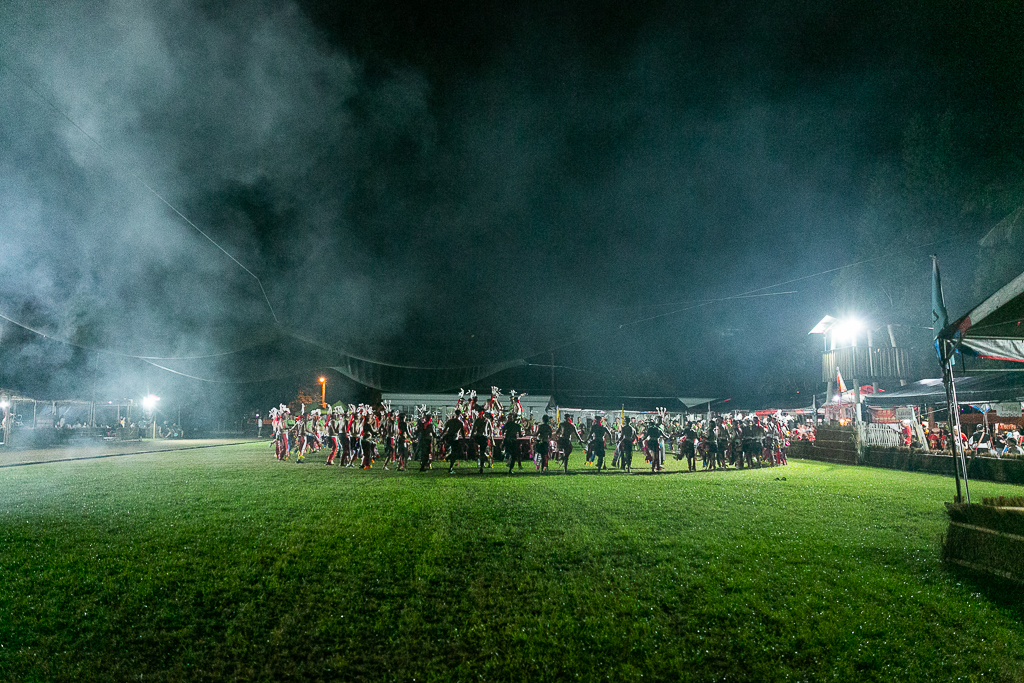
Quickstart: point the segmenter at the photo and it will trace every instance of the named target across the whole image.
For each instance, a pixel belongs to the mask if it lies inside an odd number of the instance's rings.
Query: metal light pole
[[[327,405],[325,398],[326,378],[322,376],[318,379],[322,387],[322,408],[326,409]]]

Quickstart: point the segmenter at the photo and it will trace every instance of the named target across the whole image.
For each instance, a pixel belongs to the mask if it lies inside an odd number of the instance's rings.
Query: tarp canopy
[[[938,338],[952,340],[963,352],[991,359],[1024,362],[1024,273],[1022,273],[980,304],[939,332]]]
[[[449,390],[470,385],[506,369],[525,366],[525,360],[516,359],[499,363],[453,367],[419,367],[384,363],[348,355],[339,355],[338,361],[329,367],[363,385],[384,391],[431,392]]]
[[[991,403],[1024,400],[1024,373],[1014,372],[988,373],[954,378],[958,404],[963,405],[982,403]],[[884,393],[863,396],[863,402],[873,407],[891,407],[909,405],[946,404],[947,397],[942,378],[935,378],[918,381]]]

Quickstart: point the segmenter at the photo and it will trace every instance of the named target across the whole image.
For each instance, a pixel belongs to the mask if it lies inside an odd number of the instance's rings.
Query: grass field
[[[842,681],[1024,681],[1024,590],[939,564],[939,538],[947,523],[941,502],[952,499],[953,481],[935,476],[798,461],[785,468],[708,473],[600,474],[579,466],[569,475],[435,470],[424,474],[353,470],[277,462],[264,444],[0,469],[0,679],[5,681],[262,680],[541,681],[545,680]],[[1022,495],[1022,488],[974,481],[971,495]]]

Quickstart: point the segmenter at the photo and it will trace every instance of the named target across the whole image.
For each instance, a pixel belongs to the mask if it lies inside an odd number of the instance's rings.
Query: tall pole
[[[555,390],[555,371],[554,356],[554,352],[551,352],[551,393],[553,397]]]
[[[955,463],[954,473],[956,482],[956,503],[965,502],[964,494],[969,505],[970,501],[966,464],[961,437],[961,427],[958,406],[953,378],[951,341],[943,339],[943,378],[947,395],[948,417],[952,440]],[[963,493],[961,489],[961,471],[963,476]]]

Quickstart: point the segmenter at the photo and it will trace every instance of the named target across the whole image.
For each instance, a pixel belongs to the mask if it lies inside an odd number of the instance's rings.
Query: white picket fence
[[[902,445],[903,439],[902,435],[895,429],[886,424],[873,423],[869,423],[862,426],[867,427],[861,432],[861,437],[865,445],[890,447],[897,447]]]

